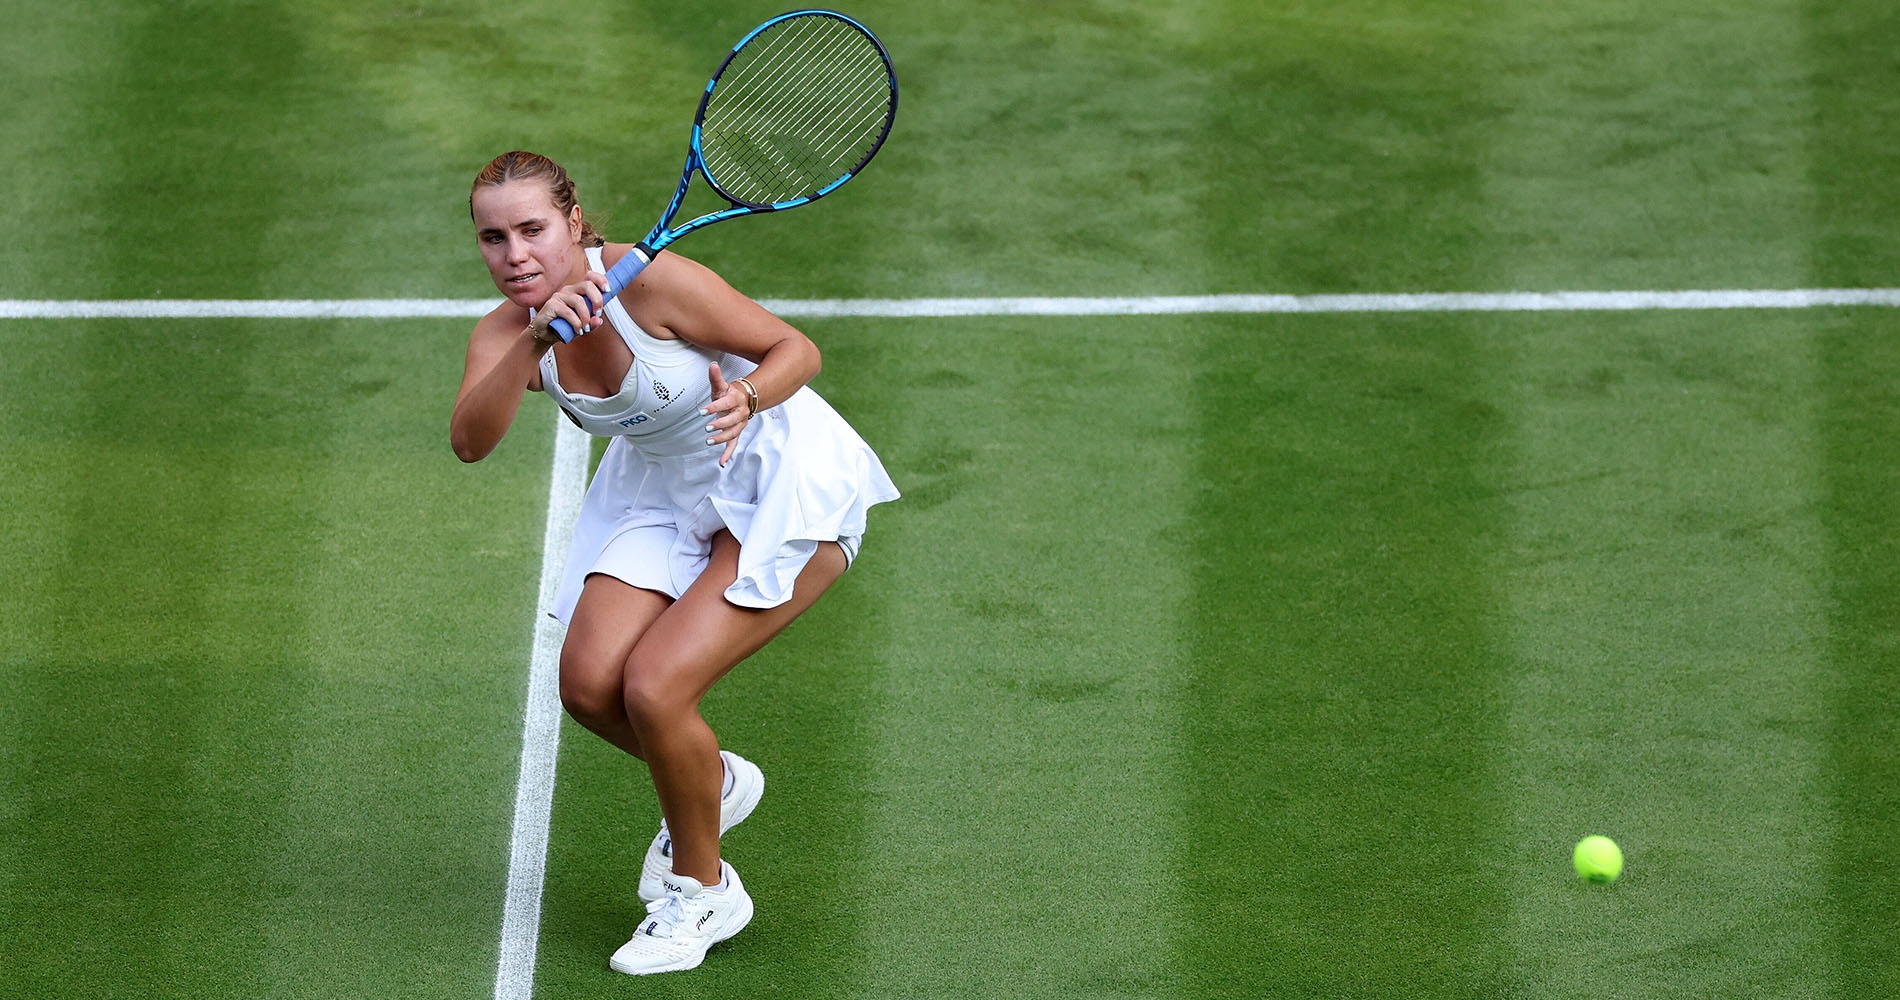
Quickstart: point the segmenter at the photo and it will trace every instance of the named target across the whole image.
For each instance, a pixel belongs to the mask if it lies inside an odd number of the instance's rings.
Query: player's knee
[[[564,708],[576,721],[592,729],[618,722],[622,715],[622,700],[617,670],[601,669],[602,664],[588,663],[584,654],[564,649],[562,654],[560,676],[560,697]]]
[[[612,727],[620,721],[620,701],[615,691],[563,683],[561,691],[561,700],[566,711],[577,722],[594,731]]]
[[[629,669],[621,692],[622,704],[627,717],[637,732],[645,732],[665,726],[691,707],[657,672],[637,669],[637,664],[635,669]]]

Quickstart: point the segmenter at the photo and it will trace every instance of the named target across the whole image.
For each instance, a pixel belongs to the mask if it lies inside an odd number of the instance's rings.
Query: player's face
[[[511,301],[527,308],[539,308],[561,287],[585,275],[587,261],[578,241],[578,206],[570,213],[562,213],[554,204],[545,185],[526,180],[479,188],[471,197],[474,222],[483,259],[497,288]]]

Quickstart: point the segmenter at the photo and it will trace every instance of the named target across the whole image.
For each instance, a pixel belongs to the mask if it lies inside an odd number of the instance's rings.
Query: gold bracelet
[[[746,377],[740,377],[734,380],[734,384],[742,386],[748,396],[748,416],[756,415],[758,408],[759,397],[755,388]]]

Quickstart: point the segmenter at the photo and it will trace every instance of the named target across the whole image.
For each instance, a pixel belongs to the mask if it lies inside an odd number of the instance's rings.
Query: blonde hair
[[[517,150],[505,153],[495,158],[478,173],[471,188],[470,209],[473,218],[473,192],[485,186],[498,186],[515,180],[538,180],[546,185],[554,206],[564,215],[570,214],[577,203],[574,183],[564,168],[550,158],[531,152]],[[580,241],[583,246],[595,247],[603,245],[604,241],[583,214],[580,226]]]

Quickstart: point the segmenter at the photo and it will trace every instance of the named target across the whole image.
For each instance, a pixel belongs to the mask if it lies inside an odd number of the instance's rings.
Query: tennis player
[[[584,499],[553,614],[569,626],[559,665],[561,701],[577,722],[647,764],[664,818],[644,860],[639,889],[648,913],[610,962],[615,971],[644,974],[696,968],[711,945],[735,935],[752,917],[753,903],[720,846],[721,835],[755,809],[764,788],[760,768],[721,746],[697,707],[717,680],[779,633],[839,578],[859,550],[868,508],[900,496],[872,449],[807,383],[820,371],[820,352],[806,336],[689,259],[663,251],[616,300],[604,300],[605,272],[632,245],[605,243],[584,217],[568,173],[547,157],[516,150],[493,159],[475,178],[469,202],[482,258],[505,301],[475,324],[451,420],[452,449],[467,463],[487,457],[511,426],[526,390],[545,392],[580,428],[611,440]],[[585,332],[564,343],[548,326],[556,316]]]

